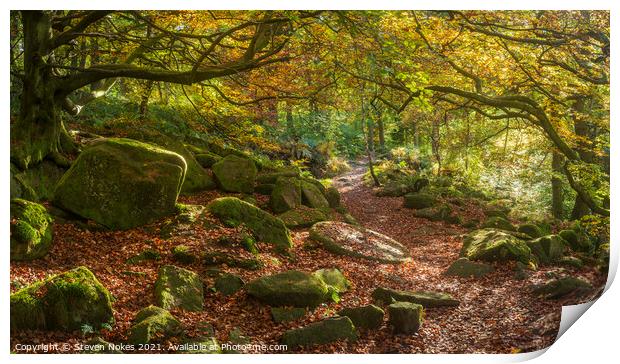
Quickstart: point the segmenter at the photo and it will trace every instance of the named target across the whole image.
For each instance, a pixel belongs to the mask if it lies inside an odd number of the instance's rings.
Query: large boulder
[[[384,314],[385,314],[384,310],[377,306],[371,304],[365,306],[348,308],[344,308],[337,313],[341,316],[346,316],[350,318],[357,329],[378,329],[383,324]]]
[[[162,308],[154,306],[148,306],[140,311],[136,316],[130,329],[128,337],[129,343],[136,345],[160,342],[164,341],[164,339],[172,337],[181,333],[182,329],[181,323],[168,311]]]
[[[241,157],[231,154],[211,166],[218,184],[224,191],[248,193],[253,193],[257,170],[255,163],[250,159],[245,157]]]
[[[341,205],[341,199],[340,194],[337,188],[332,186],[331,186],[327,188],[326,187],[325,198],[326,198],[328,202],[330,207],[335,209],[340,207]]]
[[[578,277],[572,277],[568,276],[550,280],[540,285],[534,285],[532,288],[532,293],[543,296],[548,299],[558,299],[570,294],[582,294],[590,291],[594,288],[589,282]]]
[[[524,224],[520,225],[517,229],[518,232],[526,234],[532,238],[538,238],[544,235],[541,229],[537,225],[527,223],[529,224]]]
[[[344,340],[355,341],[357,337],[354,325],[348,317],[335,317],[325,319],[321,321],[310,324],[304,327],[286,331],[283,336],[282,343],[286,345],[288,349],[294,349],[300,346],[307,346],[330,343],[339,340]]]
[[[572,250],[578,252],[590,253],[594,250],[594,246],[588,236],[584,232],[579,229],[567,229],[559,232],[558,235],[564,239],[568,243]]]
[[[547,264],[560,261],[566,251],[568,243],[558,235],[550,235],[542,237],[527,242],[527,245],[530,249],[532,253],[537,259],[538,263],[543,264]]]
[[[302,205],[278,215],[278,218],[280,218],[288,228],[308,227],[313,225],[318,222],[328,220],[327,216],[322,210]]]
[[[305,307],[313,308],[328,300],[328,287],[323,281],[312,274],[291,270],[268,276],[261,277],[249,282],[245,287],[249,295],[268,305],[278,307],[282,306]]]
[[[318,222],[311,228],[309,236],[311,239],[320,243],[328,250],[336,254],[351,256],[387,263],[397,264],[410,260],[410,256],[406,247],[389,237],[374,231],[351,225],[343,222],[332,221]]]
[[[216,278],[214,283],[214,287],[216,291],[221,293],[226,296],[231,295],[241,290],[245,283],[242,278],[234,274],[226,273]]]
[[[504,218],[499,216],[493,216],[495,217],[490,217],[485,220],[482,225],[483,228],[487,228],[498,229],[509,231],[515,231],[517,230],[513,224],[511,222]]]
[[[398,302],[391,304],[387,307],[388,317],[388,322],[392,327],[395,334],[413,334],[417,332],[422,325],[424,314],[424,307],[418,304],[407,302]]]
[[[158,277],[155,283],[155,298],[158,306],[168,310],[178,307],[188,311],[202,311],[204,303],[203,285],[199,275],[189,270],[171,265],[163,265],[158,272]]]
[[[420,192],[418,193],[412,193],[404,195],[404,207],[408,208],[417,209],[422,209],[432,207],[436,202],[436,198],[429,194]]]
[[[483,276],[488,273],[493,271],[493,267],[491,265],[484,263],[471,261],[467,258],[461,257],[451,264],[447,270],[446,270],[445,274],[449,276],[469,277],[473,277],[478,278]]]
[[[284,252],[291,248],[293,245],[289,230],[281,220],[253,205],[233,197],[224,197],[213,200],[207,207],[209,212],[221,219],[228,225],[235,226],[243,224],[254,234],[259,241],[273,244],[279,251]]]
[[[119,138],[100,139],[82,152],[58,183],[54,196],[54,204],[64,209],[113,229],[126,229],[150,223],[160,218],[174,213],[176,201],[184,179],[186,168],[185,160],[179,155],[152,145],[128,139]]]
[[[215,163],[219,162],[222,158],[222,157],[216,154],[207,151],[196,154],[195,153],[195,158],[198,163],[204,168],[211,168]]]
[[[44,206],[36,203],[20,199],[13,199],[10,204],[11,226],[10,249],[10,260],[30,260],[40,258],[46,255],[51,246],[52,240],[52,218],[48,213]]]
[[[527,265],[530,261],[531,251],[526,242],[504,231],[493,229],[479,229],[471,232],[465,236],[460,255],[471,260],[494,261],[517,261]]]
[[[459,301],[455,299],[449,294],[441,292],[421,291],[403,291],[380,287],[378,287],[372,292],[372,297],[377,304],[388,304],[392,302],[409,302],[419,304],[427,308],[438,307],[442,307],[446,306],[450,307],[459,305]]]
[[[325,208],[329,207],[329,203],[324,195],[325,187],[321,185],[319,181],[314,182],[314,180],[301,180],[302,203],[305,205],[314,208]]]
[[[10,295],[10,325],[12,330],[30,329],[51,330],[79,330],[84,324],[99,329],[105,324],[109,325],[114,323],[112,307],[112,297],[105,287],[99,282],[90,270],[85,267],[79,267],[34,283]]]
[[[275,213],[282,213],[295,208],[302,204],[301,186],[301,182],[298,178],[288,177],[279,177],[276,182],[270,196],[270,206]]]

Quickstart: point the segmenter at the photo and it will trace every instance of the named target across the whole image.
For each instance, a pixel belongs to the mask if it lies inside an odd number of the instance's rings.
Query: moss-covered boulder
[[[453,224],[459,224],[463,221],[460,216],[454,213],[451,204],[444,203],[435,206],[419,209],[413,211],[413,215],[420,218],[424,218],[433,221],[442,221]]]
[[[129,331],[128,338],[129,343],[135,345],[161,342],[169,338],[176,336],[182,332],[182,327],[180,322],[168,311],[162,308],[151,305],[143,309],[137,314]]]
[[[451,307],[459,305],[459,301],[455,299],[448,293],[427,291],[408,291],[396,290],[388,288],[378,287],[372,292],[372,297],[375,302],[381,305],[393,302],[409,302],[419,304],[426,308],[437,307]]]
[[[493,229],[482,229],[475,230],[466,235],[464,239],[460,255],[471,260],[494,261],[517,261],[527,265],[530,263],[531,256],[531,251],[526,242],[504,231]]]
[[[515,227],[511,222],[506,219],[502,217],[496,216],[492,217],[490,217],[485,220],[482,224],[483,229],[484,228],[488,228],[505,230],[510,231],[516,231]]]
[[[275,323],[279,323],[295,321],[305,316],[307,312],[307,308],[295,307],[272,307],[271,312],[272,318]]]
[[[293,246],[292,240],[289,231],[282,220],[255,206],[233,197],[224,197],[213,200],[207,207],[209,211],[227,224],[235,226],[243,224],[255,235],[258,240],[264,242],[272,244],[281,252],[285,252]]]
[[[410,259],[409,251],[406,247],[389,237],[371,230],[341,222],[333,221],[325,221],[313,225],[309,235],[310,239],[317,241],[326,249],[336,254],[357,257],[387,263],[396,264],[411,260]]]
[[[389,325],[392,327],[395,334],[415,334],[422,325],[424,316],[424,309],[422,305],[409,302],[397,302],[389,305],[387,308]]]
[[[339,340],[346,340],[353,341],[357,340],[357,335],[352,321],[347,317],[336,317],[334,318],[328,318],[321,321],[310,324],[304,327],[286,331],[282,338],[282,344],[285,344],[289,350],[297,348],[301,346],[307,346],[330,343]]]
[[[204,302],[203,289],[203,285],[199,275],[189,270],[171,265],[163,265],[158,272],[158,277],[154,285],[155,298],[157,305],[167,310],[178,307],[188,311],[202,311]]]
[[[302,205],[278,215],[278,218],[280,218],[288,228],[292,228],[307,227],[311,226],[318,222],[328,220],[327,216],[322,210]]]
[[[339,311],[337,315],[349,317],[357,329],[364,329],[368,330],[377,329],[382,325],[385,313],[384,310],[377,306],[371,304],[369,305],[349,308],[345,308]]]
[[[10,249],[10,260],[31,260],[40,258],[46,255],[51,246],[52,240],[52,218],[48,213],[44,206],[36,203],[20,199],[13,199],[10,204],[11,226]]]
[[[298,178],[284,177],[277,178],[277,180],[270,196],[270,205],[272,210],[276,213],[282,213],[295,208],[302,204],[301,186],[301,182]]]
[[[500,199],[498,200],[494,200],[487,203],[484,210],[486,216],[491,217],[500,217],[507,218],[513,204],[512,200],[506,199]]]
[[[344,275],[339,269],[335,268],[324,268],[313,272],[313,275],[322,280],[328,287],[328,288],[332,289],[337,293],[343,293],[347,291],[350,286],[350,283]]]
[[[270,196],[275,186],[275,184],[257,184],[255,187],[255,193],[257,193],[263,195]]]
[[[282,306],[305,307],[313,308],[324,302],[328,299],[328,286],[313,274],[292,270],[258,278],[246,284],[246,289],[249,295],[268,305],[280,307]]]
[[[417,209],[422,209],[432,207],[436,202],[436,198],[429,194],[420,192],[418,193],[412,193],[404,195],[404,207],[408,208]]]
[[[199,154],[195,154],[195,158],[198,163],[204,168],[211,168],[215,163],[219,162],[222,158],[222,157],[214,153],[208,152],[204,152]]]
[[[325,208],[329,207],[329,203],[325,197],[323,192],[324,188],[318,180],[316,183],[311,182],[307,180],[302,180],[301,182],[302,202],[303,204],[312,208]],[[322,187],[322,191],[321,189],[318,185]]]
[[[589,238],[584,232],[576,230],[570,229],[559,231],[558,235],[566,241],[572,250],[576,252],[590,253],[594,250],[594,246]]]
[[[532,238],[538,238],[544,235],[543,231],[536,225],[534,224],[523,224],[519,226],[517,230],[518,232],[526,234]]]
[[[340,194],[337,188],[332,186],[331,186],[327,188],[326,187],[325,198],[326,198],[328,202],[330,207],[335,209],[340,207],[341,205],[341,199]]]
[[[445,273],[445,274],[450,276],[469,277],[473,277],[478,278],[483,276],[488,273],[493,271],[493,267],[491,265],[479,262],[473,262],[466,258],[463,257],[458,259],[449,266]]]
[[[185,160],[180,155],[149,144],[122,138],[111,138],[97,141],[83,151],[61,179],[56,188],[53,203],[59,207],[113,229],[126,229],[150,223],[160,218],[174,213],[176,201],[184,179],[186,168]]]
[[[11,179],[10,183],[11,199],[16,198],[21,198],[33,201],[44,201],[53,199],[54,188],[66,171],[68,167],[64,168],[49,160],[46,160],[36,165],[30,167],[26,170],[22,171],[12,164],[10,170]]]
[[[568,243],[558,235],[550,235],[542,237],[526,242],[532,253],[536,258],[539,264],[548,264],[557,262],[564,256]]]
[[[214,285],[216,291],[221,293],[226,296],[231,295],[241,290],[245,283],[242,278],[236,275],[227,273],[216,278]]]
[[[105,287],[100,283],[89,269],[81,266],[30,285],[10,295],[10,325],[12,330],[32,329],[49,330],[66,330],[70,331],[80,329],[84,324],[98,329],[104,324],[110,324],[114,322],[112,307],[112,297]]]
[[[568,276],[550,280],[543,284],[532,286],[532,293],[543,296],[548,299],[558,299],[570,294],[582,294],[590,291],[594,288],[589,282],[578,277],[572,277]]]
[[[229,155],[224,158],[213,165],[212,169],[218,184],[222,190],[232,192],[253,193],[257,170],[256,166],[252,160],[248,158],[241,157],[234,155]]]
[[[185,245],[179,245],[172,248],[171,251],[173,259],[178,262],[188,264],[194,263],[197,259],[197,255],[191,249],[191,248]]]

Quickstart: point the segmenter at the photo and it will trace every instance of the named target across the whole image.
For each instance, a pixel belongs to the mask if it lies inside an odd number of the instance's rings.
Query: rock
[[[583,261],[580,259],[576,257],[570,256],[565,256],[560,259],[559,263],[562,265],[571,267],[579,269],[583,267],[584,265]]]
[[[158,251],[151,249],[147,249],[131,257],[126,260],[126,264],[138,264],[144,261],[156,261],[161,260],[161,255]]]
[[[460,255],[471,260],[494,261],[507,261],[511,260],[520,262],[526,265],[530,263],[531,250],[525,242],[510,234],[501,230],[489,229],[480,229],[471,232],[465,236]]]
[[[327,286],[333,290],[338,293],[343,293],[347,291],[350,286],[350,283],[338,268],[326,268],[324,269],[320,269],[314,272],[313,275],[323,281]]]
[[[257,183],[262,184],[275,184],[277,180],[281,177],[291,177],[295,178],[299,177],[299,172],[295,171],[281,171],[279,172],[267,173],[257,176]]]
[[[168,311],[162,308],[151,305],[143,309],[137,314],[129,331],[128,338],[129,343],[135,345],[152,343],[157,342],[162,342],[166,339],[177,335],[181,333],[182,329],[181,323]]]
[[[493,266],[483,263],[473,262],[466,258],[460,258],[452,263],[445,273],[446,275],[464,277],[474,277],[478,278],[483,276],[488,273],[493,271]]]
[[[538,238],[527,242],[527,245],[530,249],[533,255],[536,257],[539,264],[550,264],[559,261],[563,257],[567,244],[564,239],[557,235],[550,235]]]
[[[231,155],[229,155],[224,158],[212,166],[212,169],[218,184],[224,191],[233,192],[253,193],[255,180],[257,172],[256,166],[253,161],[247,158]]]
[[[572,293],[580,294],[585,293],[593,289],[593,286],[588,282],[580,278],[574,277],[562,277],[562,278],[550,280],[544,284],[533,286],[531,291],[535,294],[544,296],[548,299],[558,299]]]
[[[388,322],[392,327],[395,334],[413,334],[417,332],[422,325],[424,309],[422,305],[409,302],[398,302],[391,304],[387,307],[388,317]]]
[[[516,231],[515,227],[511,222],[504,218],[502,217],[496,216],[494,217],[490,217],[482,223],[482,228],[489,228],[505,230],[510,231]]]
[[[408,208],[419,209],[427,208],[431,207],[436,203],[436,199],[432,195],[420,192],[418,193],[412,193],[404,195],[404,207]]]
[[[329,207],[329,203],[321,190],[316,184],[305,180],[301,180],[302,203],[305,205],[314,208],[325,208]],[[321,185],[324,191],[326,189]],[[321,182],[315,181],[319,184]]]
[[[318,222],[327,220],[328,218],[324,212],[318,209],[301,205],[295,208],[278,215],[278,218],[280,218],[288,228],[292,228],[307,227],[311,226]]]
[[[398,181],[390,180],[381,188],[376,191],[375,195],[379,197],[399,197],[404,195],[408,193],[410,189],[407,185]]]
[[[111,138],[97,141],[83,151],[58,183],[54,197],[54,205],[113,229],[126,229],[150,223],[160,218],[174,213],[177,197],[184,179],[186,168],[185,160],[178,154],[144,143],[124,138]]]
[[[157,305],[167,310],[178,307],[188,311],[202,311],[204,302],[203,291],[203,284],[198,274],[186,269],[170,265],[163,265],[158,272],[158,277],[154,287]]]
[[[11,330],[22,330],[26,329],[41,330],[63,330],[68,331],[79,330],[84,324],[98,329],[104,325],[112,325],[114,321],[110,294],[107,290],[86,267],[82,266],[34,283],[10,295],[10,322]]]
[[[271,307],[271,313],[274,323],[281,323],[286,322],[295,321],[305,316],[307,312],[306,308],[302,308],[294,307],[290,308],[280,307]]]
[[[10,169],[11,179],[10,183],[11,199],[16,198],[21,198],[33,201],[52,200],[55,187],[58,182],[66,171],[66,169],[49,160],[46,160],[34,166],[30,166],[27,170],[21,171],[12,164]]]
[[[279,252],[285,252],[293,246],[292,240],[289,231],[282,220],[255,206],[233,197],[224,197],[213,200],[207,207],[211,213],[222,220],[227,224],[233,226],[237,226],[243,224],[252,231],[256,238],[260,241],[273,244]]]
[[[578,252],[591,253],[594,247],[592,243],[586,234],[581,232],[578,232],[574,230],[562,230],[557,234],[562,238],[568,243],[572,251]]]
[[[332,186],[331,186],[327,188],[326,189],[325,197],[330,207],[335,209],[341,206],[340,195],[338,189]]]
[[[299,179],[286,177],[279,177],[270,196],[270,206],[275,213],[282,213],[300,206],[302,201],[301,192],[301,183]]]
[[[419,304],[426,308],[441,307],[447,306],[452,307],[459,305],[459,301],[455,299],[449,294],[440,292],[422,291],[403,291],[380,287],[378,287],[372,292],[372,297],[377,304],[389,304],[393,302],[407,302]]]
[[[343,222],[331,221],[327,221],[314,224],[310,230],[309,238],[314,240],[322,244],[324,248],[336,254],[357,257],[386,263],[399,264],[410,260],[410,256],[406,247],[394,240],[384,235],[374,231],[351,225]]]
[[[10,257],[11,261],[30,260],[41,258],[46,255],[50,248],[52,243],[52,218],[48,213],[44,206],[36,203],[20,199],[12,199],[10,205],[11,226],[10,245]]]
[[[203,152],[205,153],[196,154],[195,157],[196,161],[204,168],[210,168],[216,163],[222,159],[222,157],[216,154],[209,152]]]
[[[339,340],[344,340],[355,341],[357,338],[354,325],[348,317],[337,317],[333,318],[328,318],[321,321],[310,324],[304,327],[286,331],[283,336],[282,343],[286,345],[289,350],[294,349],[300,346],[307,346],[330,343]]]
[[[328,299],[328,287],[322,280],[311,274],[293,270],[291,270],[272,275],[258,278],[246,284],[246,289],[249,295],[268,305],[279,307],[283,306],[304,307],[314,308]]]
[[[491,217],[500,217],[507,218],[509,213],[510,213],[512,204],[513,204],[511,200],[507,199],[493,200],[486,204],[485,211],[486,216]]]
[[[345,308],[339,311],[337,315],[349,317],[357,329],[378,329],[383,324],[384,310],[374,305],[370,304],[365,306],[349,308]]]
[[[542,231],[537,225],[533,224],[523,224],[519,226],[517,230],[518,232],[526,234],[532,238],[538,238],[544,235]]]
[[[18,167],[12,163],[10,163],[10,199],[20,198],[33,201],[37,201],[38,199],[37,193],[33,189],[26,180]]]
[[[164,149],[175,153],[183,157],[187,167],[185,175],[180,192],[185,194],[205,190],[211,190],[216,188],[216,184],[212,177],[208,174],[196,160],[194,156],[178,138],[166,135],[155,129],[142,127],[140,128],[127,130],[127,137],[146,142],[151,143]]]
[[[275,184],[259,184],[255,186],[255,193],[257,193],[263,195],[267,195],[267,196],[271,195],[272,192],[275,186]]]
[[[190,264],[196,261],[197,259],[196,255],[194,254],[188,246],[184,245],[180,245],[173,247],[171,251],[174,260],[186,264]]]
[[[444,221],[449,223],[456,224],[461,223],[461,217],[453,214],[452,207],[448,204],[442,204],[437,206],[414,210],[413,214],[417,217],[428,219],[432,221]]]
[[[215,281],[215,289],[219,292],[226,296],[231,295],[239,291],[243,287],[245,283],[242,278],[236,275],[227,273],[218,277]]]
[[[259,270],[263,268],[263,264],[260,260],[255,258],[243,259],[239,259],[229,254],[223,252],[215,251],[205,253],[203,257],[203,261],[206,266],[215,266],[224,264],[230,267],[235,267],[250,270]]]

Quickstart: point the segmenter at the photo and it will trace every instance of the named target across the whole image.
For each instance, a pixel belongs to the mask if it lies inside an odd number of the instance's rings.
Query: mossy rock
[[[53,197],[55,186],[65,173],[67,169],[59,166],[55,163],[45,159],[44,161],[23,171],[20,170],[12,164],[10,169],[11,177],[10,185],[11,199],[16,198],[21,198],[33,201],[44,201],[51,200]]]
[[[404,195],[404,207],[408,208],[417,209],[422,209],[431,207],[436,204],[436,199],[432,195],[425,193],[412,193]]]
[[[305,316],[307,312],[306,308],[294,307],[272,307],[271,312],[272,318],[275,323],[283,323],[288,322],[295,321]]]
[[[347,317],[336,317],[325,319],[321,321],[310,324],[304,327],[286,331],[282,338],[282,344],[286,344],[288,349],[295,349],[301,346],[309,346],[329,343],[340,340],[346,340],[353,341],[357,340],[357,335],[352,321]]]
[[[327,188],[326,187],[325,197],[328,202],[330,207],[335,209],[341,206],[341,199],[340,194],[337,188],[332,186],[331,186]]]
[[[388,288],[378,287],[373,291],[372,296],[373,300],[380,305],[384,304],[388,304],[392,302],[407,302],[419,304],[426,308],[439,307],[453,307],[459,305],[459,301],[455,299],[449,294],[441,292],[423,291],[408,291],[396,290]]]
[[[318,222],[328,220],[328,218],[325,213],[321,210],[302,205],[278,215],[278,218],[280,218],[288,228],[292,228],[307,227],[311,226]]]
[[[448,204],[444,203],[437,206],[430,207],[419,209],[413,211],[414,216],[427,219],[433,221],[443,221],[448,223],[457,224],[462,223],[460,216],[453,214],[452,207]]]
[[[406,194],[410,191],[409,187],[405,184],[398,181],[389,180],[384,186],[375,192],[375,195],[379,197],[398,197],[402,196]]]
[[[550,235],[542,237],[526,242],[534,256],[536,257],[539,264],[548,264],[558,262],[564,255],[568,243],[558,235]]]
[[[178,154],[183,157],[187,167],[185,175],[180,192],[184,194],[193,193],[199,191],[216,189],[216,184],[210,174],[205,171],[195,158],[194,154],[185,147],[184,143],[179,140],[175,137],[172,137],[162,133],[158,130],[151,128],[142,127],[136,129],[132,128],[127,130],[127,137],[156,145],[164,149]]]
[[[313,308],[328,300],[328,287],[323,281],[312,274],[292,270],[258,278],[246,284],[246,289],[249,295],[254,297],[260,301],[271,306],[282,307],[282,306],[305,307]]]
[[[594,250],[594,246],[588,236],[583,232],[570,229],[559,231],[558,235],[564,239],[568,244],[573,251],[578,252],[590,253]]]
[[[272,210],[276,213],[282,213],[295,208],[302,204],[301,185],[301,181],[297,178],[281,177],[278,178],[270,196],[270,205]]]
[[[281,177],[291,177],[295,178],[299,177],[299,172],[295,171],[282,171],[278,172],[268,173],[258,175],[256,179],[257,183],[262,184],[275,184],[277,180]]]
[[[489,217],[500,217],[507,218],[513,204],[511,200],[507,199],[501,199],[488,202],[485,207],[485,215]]]
[[[577,257],[569,256],[565,256],[560,259],[559,264],[570,267],[579,269],[583,267],[584,266],[584,262],[580,259]]]
[[[553,279],[541,285],[532,286],[532,293],[543,296],[548,299],[558,299],[570,294],[582,294],[590,291],[594,288],[589,282],[577,277],[561,277],[563,278]]]
[[[170,265],[163,265],[158,272],[158,277],[154,285],[155,298],[157,305],[167,310],[178,307],[188,311],[201,311],[204,305],[203,286],[202,282],[198,274],[186,269]]]
[[[333,290],[338,293],[343,293],[347,291],[350,287],[350,283],[344,275],[339,269],[335,268],[324,268],[313,272],[313,275],[322,280],[327,286]]]
[[[113,229],[126,229],[147,224],[176,211],[175,204],[183,183],[187,166],[184,159],[180,155],[149,144],[122,138],[111,138],[97,141],[83,151],[60,180],[55,190],[54,205]]]
[[[224,197],[213,200],[207,207],[210,212],[217,217],[226,222],[239,224],[243,223],[255,236],[259,241],[268,243],[274,245],[279,252],[287,252],[293,245],[289,230],[281,220],[253,205],[233,197]]]
[[[324,195],[325,187],[318,181],[315,183],[305,180],[301,181],[302,204],[303,204],[312,208],[325,208],[329,207],[329,203]],[[321,186],[322,190],[317,185],[317,184]]]
[[[206,266],[211,266],[226,265],[230,267],[235,267],[250,270],[259,270],[263,268],[263,264],[260,260],[255,258],[243,259],[239,259],[227,253],[216,251],[211,251],[213,252],[208,252],[203,255],[203,261]]]
[[[17,166],[10,162],[10,199],[20,198],[32,201],[37,201],[38,199],[37,193],[35,192],[24,177],[20,170]]]
[[[253,193],[257,170],[256,166],[252,160],[234,155],[229,155],[213,165],[212,169],[217,182],[221,189],[225,191],[232,192]]]
[[[493,229],[482,229],[475,230],[466,235],[464,239],[460,255],[471,260],[494,261],[515,261],[520,262],[526,265],[530,265],[531,255],[531,251],[526,242],[504,231]]]
[[[174,260],[181,263],[190,264],[194,263],[197,259],[196,253],[193,253],[189,247],[185,245],[179,245],[172,248],[171,251]]]
[[[510,231],[516,231],[515,227],[511,222],[506,219],[502,217],[496,216],[492,217],[490,217],[485,220],[482,225],[482,228],[488,228],[505,230]]]
[[[532,238],[536,239],[544,235],[543,231],[536,225],[534,224],[523,224],[519,226],[517,230],[518,232],[526,234]]]
[[[471,277],[479,278],[493,271],[493,267],[491,265],[483,263],[470,261],[469,259],[462,257],[452,263],[445,273],[446,275],[464,277],[464,278]]]
[[[126,264],[138,264],[145,261],[156,261],[161,260],[161,255],[158,251],[151,249],[147,249],[131,257],[126,260]]]
[[[384,235],[371,230],[341,222],[333,221],[319,222],[311,227],[309,237],[313,240],[319,242],[324,248],[336,254],[362,258],[384,263],[397,264],[405,262],[410,260],[409,250],[406,247],[394,240]]]
[[[415,334],[422,325],[424,316],[424,309],[422,305],[409,302],[397,302],[389,305],[387,308],[389,325],[391,325],[395,334]]]
[[[242,278],[236,275],[227,273],[216,278],[214,285],[216,291],[221,293],[226,296],[232,295],[242,289],[245,283]]]
[[[12,261],[31,260],[41,258],[46,255],[50,248],[52,243],[52,218],[43,205],[21,199],[12,199],[10,205],[11,225],[10,248],[10,258]]]
[[[41,330],[63,330],[70,331],[80,329],[84,324],[99,329],[105,324],[109,325],[114,323],[112,307],[112,297],[105,287],[99,282],[90,270],[85,267],[81,266],[30,285],[10,295],[10,322],[11,330],[22,330],[26,329]]]
[[[337,315],[349,317],[357,329],[362,329],[371,330],[380,328],[383,323],[385,313],[384,310],[377,306],[372,304],[364,306],[349,308],[345,308],[339,311]]]
[[[209,152],[203,152],[205,153],[196,154],[195,157],[196,161],[204,168],[211,168],[215,163],[219,162],[222,158],[222,157],[216,154]]]
[[[162,308],[151,305],[143,309],[137,314],[129,331],[128,338],[129,343],[134,345],[163,342],[166,339],[176,336],[182,332],[182,327],[180,322],[168,311]]]
[[[255,187],[255,193],[257,193],[263,195],[270,196],[275,186],[275,184],[257,184]]]

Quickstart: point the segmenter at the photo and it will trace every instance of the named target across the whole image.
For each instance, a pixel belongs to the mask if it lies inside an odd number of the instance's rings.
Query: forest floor
[[[356,165],[350,173],[333,179],[340,192],[344,206],[365,227],[388,235],[408,247],[412,256],[412,262],[398,265],[383,264],[362,259],[335,255],[321,248],[307,245],[308,229],[292,230],[294,245],[291,259],[266,250],[259,255],[266,264],[261,270],[251,271],[226,266],[223,270],[239,275],[246,281],[265,275],[290,269],[311,271],[322,268],[340,268],[352,283],[351,290],[341,295],[341,302],[321,306],[298,321],[278,324],[273,323],[268,308],[247,295],[243,290],[227,297],[205,289],[205,310],[200,312],[170,311],[183,323],[188,337],[198,337],[206,324],[212,325],[219,343],[226,343],[231,329],[237,327],[256,344],[277,344],[285,330],[301,326],[333,315],[342,308],[372,303],[371,293],[378,286],[406,290],[427,290],[448,292],[461,302],[459,306],[427,309],[424,323],[416,335],[394,335],[386,323],[378,330],[362,332],[357,342],[342,342],[300,349],[295,352],[334,353],[510,353],[539,350],[552,344],[559,328],[561,305],[577,303],[576,298],[567,297],[561,300],[546,300],[531,293],[529,286],[543,282],[561,269],[587,279],[596,287],[603,286],[606,278],[592,268],[569,268],[547,267],[527,273],[526,278],[518,279],[513,265],[496,263],[495,271],[480,279],[449,277],[442,274],[458,256],[466,230],[459,226],[414,217],[410,209],[402,208],[402,197],[375,197],[372,188],[363,183],[364,166]],[[171,248],[181,243],[202,251],[211,249],[217,237],[228,232],[223,228],[209,230],[202,227],[195,227],[181,235],[166,239],[160,238],[161,223],[125,231],[99,231],[69,222],[56,221],[54,225],[54,246],[45,258],[31,262],[11,262],[11,290],[80,265],[88,266],[115,298],[113,305],[116,322],[112,330],[96,334],[113,343],[126,342],[128,330],[136,312],[154,302],[153,287],[159,266],[166,264],[181,265],[202,275],[206,288],[214,284],[202,263],[180,264],[172,259]],[[57,343],[69,345],[69,352],[95,334],[53,331],[19,331],[11,334],[11,349],[17,344]],[[217,190],[179,198],[180,202],[206,205],[211,199],[225,195]],[[146,249],[154,249],[161,253],[161,260],[129,264],[127,259]],[[150,352],[175,352],[169,345],[173,340]],[[266,203],[266,196],[256,195],[259,205]],[[239,249],[238,254],[250,254]],[[472,210],[465,213],[480,213]]]

